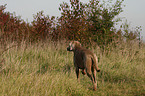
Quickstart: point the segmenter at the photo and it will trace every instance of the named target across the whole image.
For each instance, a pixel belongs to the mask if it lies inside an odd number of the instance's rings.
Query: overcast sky
[[[12,13],[15,12],[17,16],[21,16],[25,21],[31,22],[33,19],[33,14],[37,14],[36,13],[43,10],[45,15],[54,16],[59,16],[61,15],[59,10],[58,9],[60,4],[64,1],[69,3],[70,0],[0,0],[0,5],[2,5],[7,4],[6,9],[6,11],[8,11]],[[125,17],[124,21],[126,18],[129,23],[130,23],[131,27],[142,26],[142,30],[141,35],[144,41],[145,41],[145,0],[124,0],[124,2],[123,4],[127,6],[123,8],[124,11],[118,16],[121,17]],[[80,1],[85,3],[89,2],[89,0],[80,0]],[[112,0],[115,1],[117,0]]]

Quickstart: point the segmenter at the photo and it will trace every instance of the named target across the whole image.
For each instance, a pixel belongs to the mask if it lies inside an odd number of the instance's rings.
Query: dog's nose
[[[67,51],[70,51],[70,48],[68,46]]]

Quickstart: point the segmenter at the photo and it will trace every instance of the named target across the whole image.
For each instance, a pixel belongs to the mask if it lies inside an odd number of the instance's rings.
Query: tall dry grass
[[[97,72],[98,87],[97,91],[93,91],[91,82],[87,76],[80,75],[80,82],[77,82],[73,64],[73,54],[66,51],[67,43],[64,41],[56,42],[49,41],[45,42],[40,42],[36,44],[28,44],[25,42],[21,42],[20,46],[10,47],[16,44],[14,43],[10,43],[6,45],[7,50],[1,48],[0,64],[0,95],[3,96],[62,96],[90,96],[121,95],[130,95],[141,96],[145,95],[145,66],[144,68],[145,60],[145,46],[142,46],[139,50],[137,43],[125,43],[119,44],[115,47],[110,46],[106,49],[107,51],[102,52],[99,47],[90,47],[97,55],[99,59],[99,66],[102,72],[98,73]],[[3,48],[1,44],[0,47]]]

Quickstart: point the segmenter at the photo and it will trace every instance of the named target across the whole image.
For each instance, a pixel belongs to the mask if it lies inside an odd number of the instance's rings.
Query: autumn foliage
[[[55,16],[49,17],[51,16],[45,16],[43,12],[43,11],[38,12],[34,17],[33,21],[31,23],[27,23],[19,17],[14,15],[14,14],[7,12],[5,12],[6,5],[1,5],[0,8],[0,42],[4,43],[6,40],[19,42],[25,40],[29,42],[44,41],[47,39],[55,40],[55,41],[63,39],[70,40],[77,40],[83,43],[84,42],[88,43],[92,42],[92,41],[97,43],[99,45],[106,45],[110,43],[122,40],[127,40],[127,39],[131,40],[138,39],[138,34],[137,32],[129,31],[130,30],[124,31],[127,25],[122,26],[118,32],[114,26],[117,22],[121,21],[119,18],[115,19],[116,16],[120,14],[123,10],[122,9],[122,4],[124,0],[116,0],[115,4],[109,3],[109,4],[106,2],[102,3],[101,4],[99,0],[90,0],[89,3],[84,4],[78,0],[70,0],[70,4],[64,2],[60,5],[59,9],[61,12],[61,16],[56,18]]]
[[[7,7],[3,6],[0,6],[0,42],[6,44],[6,41],[17,41],[19,42],[23,40],[28,38],[29,26],[29,24],[28,24],[23,20],[16,16],[8,12],[4,12],[4,9]]]

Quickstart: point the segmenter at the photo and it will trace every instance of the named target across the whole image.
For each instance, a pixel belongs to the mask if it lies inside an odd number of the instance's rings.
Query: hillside
[[[92,84],[87,76],[80,75],[80,82],[77,81],[73,64],[73,53],[66,52],[67,43],[63,41],[61,42],[54,42],[48,41],[44,43],[40,42],[33,44],[28,44],[22,41],[20,46],[12,46],[16,43],[7,43],[7,47],[8,49],[4,51],[2,47],[4,46],[0,45],[1,49],[0,62],[0,95],[3,96],[17,96],[15,95],[22,96],[107,96],[112,96],[117,95],[126,96],[130,95],[131,96],[145,96],[145,67],[144,68],[145,60],[145,46],[142,45],[139,50],[137,43],[123,43],[116,46],[115,48],[110,45],[107,50],[102,52],[98,46],[94,47],[88,47],[95,52],[99,59],[99,65],[101,72],[97,73],[98,87],[97,91],[92,91]]]

